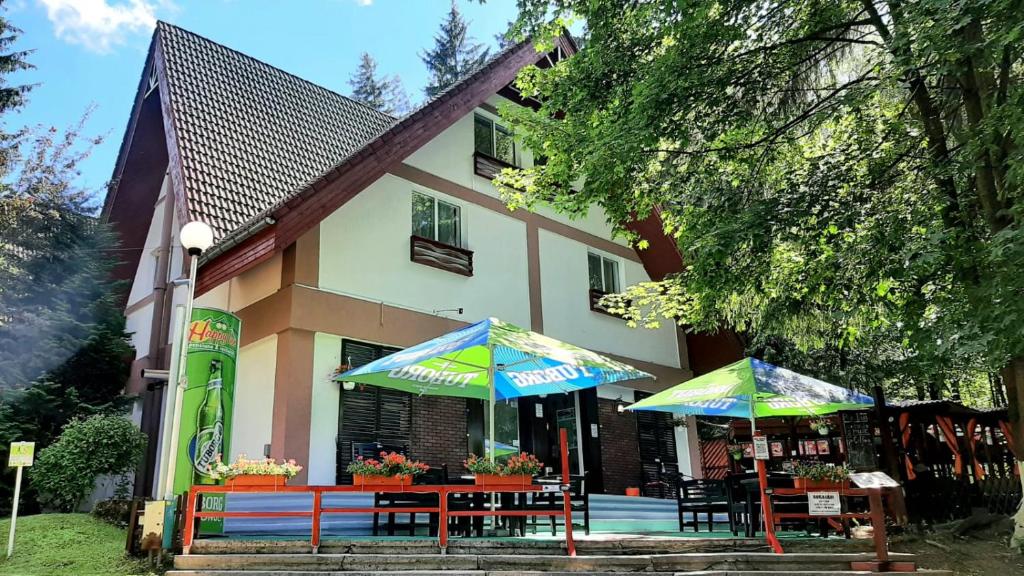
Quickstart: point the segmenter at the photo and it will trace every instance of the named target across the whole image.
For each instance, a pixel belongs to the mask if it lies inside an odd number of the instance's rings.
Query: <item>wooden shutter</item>
[[[346,470],[352,459],[352,447],[354,443],[378,442],[390,446],[408,446],[411,435],[411,394],[367,385],[357,387],[350,391],[341,390],[339,429],[337,438],[336,483],[348,483],[351,479]],[[342,341],[342,359],[353,367],[358,367],[392,353],[400,349],[346,340]]]
[[[675,436],[671,414],[657,411],[636,411],[639,449],[645,491],[645,495],[664,498],[672,496],[678,470]],[[634,397],[637,402],[650,394],[636,392]]]

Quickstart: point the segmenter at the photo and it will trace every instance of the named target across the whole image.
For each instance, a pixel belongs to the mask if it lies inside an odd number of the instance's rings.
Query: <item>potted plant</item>
[[[226,465],[219,456],[210,468],[210,477],[216,479],[226,478],[226,485],[230,487],[241,486],[258,486],[277,487],[284,486],[288,478],[294,477],[303,467],[298,465],[294,459],[279,462],[272,458],[256,459],[249,459],[245,454],[240,454],[235,461]]]
[[[798,489],[846,489],[850,487],[849,470],[843,466],[837,466],[821,463],[799,463],[794,468],[794,486]]]
[[[526,453],[521,453],[509,457],[501,468],[501,476],[504,481],[509,484],[521,485],[529,485],[532,481],[533,476],[541,471],[543,464],[533,455]]]
[[[815,418],[808,423],[812,430],[816,430],[821,436],[828,436],[830,429],[830,421],[826,418]]]
[[[380,459],[365,458],[361,456],[348,465],[347,470],[353,477],[353,485],[362,486],[370,485],[403,486],[411,485],[413,477],[430,470],[427,464],[409,459],[404,455],[393,452],[380,452]]]
[[[501,466],[489,457],[479,457],[471,453],[468,459],[464,461],[464,465],[468,471],[474,474],[475,484],[479,485],[488,484],[501,484],[500,474]]]
[[[742,447],[738,444],[732,443],[734,444],[729,444],[727,449],[729,454],[733,459],[737,461],[741,459],[743,455]]]

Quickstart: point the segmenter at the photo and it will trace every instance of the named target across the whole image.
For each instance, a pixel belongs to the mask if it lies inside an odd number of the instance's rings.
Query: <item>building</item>
[[[559,424],[576,430],[572,467],[587,470],[589,490],[616,493],[652,480],[661,465],[698,473],[696,438],[664,415],[619,413],[618,406],[691,377],[693,352],[682,332],[668,324],[656,330],[634,330],[594,306],[595,296],[678,269],[682,262],[673,242],[663,236],[657,216],[633,225],[652,245],[641,252],[614,238],[599,209],[576,221],[549,210],[510,212],[499,199],[490,179],[502,165],[530,165],[534,159],[501,124],[496,107],[503,100],[530,106],[510,85],[521,66],[548,66],[577,50],[568,37],[550,54],[538,54],[529,43],[510,47],[443,94],[399,120],[182,29],[158,23],[102,213],[120,233],[125,260],[117,272],[132,283],[125,314],[137,353],[129,392],[139,395],[136,416],[151,439],[159,438],[162,383],[143,380],[142,368],[168,368],[172,312],[186,298],[187,261],[175,236],[184,222],[199,219],[213,226],[217,243],[201,259],[197,282],[198,305],[228,309],[243,318],[231,453],[293,458],[307,467],[298,481],[324,485],[342,481],[353,443],[376,441],[408,447],[413,457],[457,469],[472,448],[479,449],[485,411],[478,401],[414,396],[378,389],[343,390],[331,377],[341,365],[356,365],[490,315],[623,360],[659,377],[631,388],[608,386],[577,395],[528,399],[499,408],[500,439],[554,462],[553,443]],[[729,351],[720,339],[702,338],[689,343],[712,360]],[[153,492],[157,442],[151,441],[140,495]]]

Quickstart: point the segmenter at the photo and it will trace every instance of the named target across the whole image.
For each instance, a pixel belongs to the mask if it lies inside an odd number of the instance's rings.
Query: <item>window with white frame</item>
[[[515,147],[513,135],[510,130],[487,117],[476,113],[474,119],[474,147],[477,151],[511,165],[515,165]]]
[[[616,293],[620,291],[619,274],[619,263],[617,260],[600,255],[592,252],[588,252],[589,284],[591,289],[606,293]]]
[[[461,207],[437,199],[419,192],[412,192],[412,234],[424,238],[452,246],[462,247],[461,212]]]

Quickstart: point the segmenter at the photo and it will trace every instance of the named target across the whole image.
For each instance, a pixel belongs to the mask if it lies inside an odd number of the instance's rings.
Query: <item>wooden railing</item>
[[[599,302],[602,298],[610,293],[595,289],[589,289],[589,304],[592,311],[601,313],[618,318],[620,315],[611,312]]]
[[[571,557],[576,555],[573,533],[567,436],[567,429],[559,430],[562,484],[550,485],[423,485],[395,486],[230,486],[195,485],[190,487],[187,497],[182,530],[182,553],[188,555],[197,533],[198,523],[202,518],[286,518],[290,517],[311,518],[310,541],[313,553],[317,553],[321,542],[321,523],[323,514],[384,513],[425,513],[438,515],[438,543],[443,553],[446,549],[449,541],[448,526],[449,518],[494,516],[509,517],[550,516],[564,518],[566,550]],[[200,494],[208,492],[225,493],[312,493],[312,509],[298,510],[249,511],[205,511],[197,509]],[[449,495],[455,493],[513,493],[546,492],[555,487],[563,496],[562,510],[513,509],[450,510],[448,505]],[[328,507],[323,505],[323,494],[342,493],[397,493],[438,494],[437,505],[401,507]]]
[[[492,180],[499,174],[503,168],[516,168],[516,166],[507,162],[484,153],[475,150],[474,155],[474,172],[479,176]]]
[[[473,252],[469,250],[418,236],[412,234],[410,242],[410,257],[411,261],[466,276],[473,276]]]

